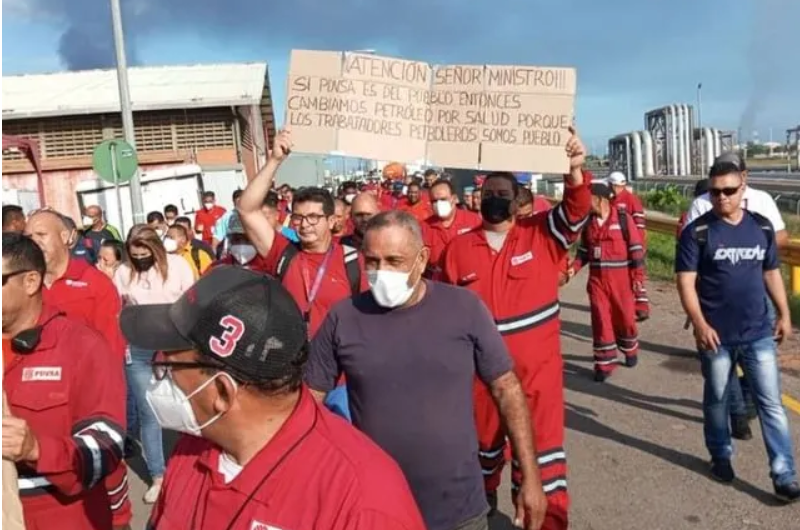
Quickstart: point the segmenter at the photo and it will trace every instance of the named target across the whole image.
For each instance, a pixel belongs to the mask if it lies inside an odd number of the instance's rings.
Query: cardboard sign
[[[391,160],[449,167],[551,173],[567,173],[569,164],[564,149],[573,119],[577,72],[571,68],[454,65],[432,67],[426,63],[373,55],[324,51],[293,50],[291,58],[287,96],[286,124],[292,131],[296,151],[325,154],[336,154],[379,160]]]

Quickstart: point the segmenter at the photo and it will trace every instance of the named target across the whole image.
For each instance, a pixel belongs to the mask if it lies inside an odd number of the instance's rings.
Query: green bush
[[[669,185],[665,187],[649,191],[640,195],[645,208],[654,210],[678,217],[690,207],[690,200],[682,195],[676,186]]]

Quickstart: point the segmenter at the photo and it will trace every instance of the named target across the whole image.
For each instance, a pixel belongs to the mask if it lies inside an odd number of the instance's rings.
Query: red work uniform
[[[640,199],[628,190],[624,189],[613,197],[611,204],[621,211],[626,211],[632,219],[640,234],[641,243],[645,252],[647,247],[647,239],[645,217],[644,209]],[[642,270],[643,275],[640,289],[634,292],[635,302],[635,307],[637,318],[645,318],[649,316],[650,310],[649,300],[646,290],[646,271]]]
[[[27,529],[57,528],[63,530],[112,529],[112,515],[104,481],[110,470],[118,469],[123,456],[125,431],[125,385],[122,367],[110,350],[109,344],[94,330],[63,316],[58,316],[55,308],[45,305],[39,320],[43,325],[40,342],[33,353],[15,356],[4,369],[4,386],[12,414],[25,420],[36,437],[39,445],[39,460],[34,464],[18,464],[20,495]]]
[[[425,196],[416,203],[411,205],[407,197],[403,199],[399,207],[400,210],[405,211],[412,215],[419,223],[422,223],[432,215],[433,213],[429,197]]]
[[[532,206],[533,208],[533,213],[535,214],[548,211],[553,208],[551,202],[544,198],[538,195],[534,195]]]
[[[43,289],[43,298],[45,302],[66,313],[67,317],[77,321],[99,332],[109,344],[113,360],[123,371],[126,343],[121,333],[118,320],[121,309],[121,302],[117,289],[109,278],[84,260],[71,258],[65,274],[50,286]],[[127,469],[123,462],[107,476],[105,482],[114,516],[114,526],[122,526],[129,524],[132,518],[132,509],[128,496]],[[125,392],[121,400],[125,403]]]
[[[445,226],[442,219],[435,215],[428,217],[421,225],[424,244],[430,249],[430,256],[426,273],[426,277],[436,280],[441,279],[444,252],[449,243],[457,236],[468,232],[482,225],[482,218],[477,214],[468,210],[456,208],[454,217],[450,226]]]
[[[342,300],[352,296],[350,283],[345,266],[345,254],[342,245],[333,241],[328,252],[318,254],[301,251],[293,258],[286,271],[282,283],[292,296],[302,311],[307,315],[309,326],[309,336],[313,337],[332,306]],[[272,246],[266,256],[258,256],[249,264],[253,270],[264,272],[273,276],[277,274],[279,263],[286,247],[292,244],[287,238],[277,232]],[[361,290],[365,291],[369,288],[362,258],[359,252],[357,256],[361,270]]]
[[[304,386],[297,407],[272,440],[253,457],[234,478],[227,483],[220,469],[221,449],[209,441],[193,436],[182,436],[169,461],[161,493],[147,528],[154,530],[280,530],[424,530],[424,523],[403,474],[395,462],[364,435],[316,403]]]
[[[548,212],[517,221],[506,237],[499,253],[488,244],[484,230],[478,228],[455,238],[448,247],[443,260],[443,280],[469,289],[477,293],[490,309],[514,361],[515,369],[526,394],[536,437],[537,457],[548,505],[544,530],[562,530],[567,528],[569,499],[566,487],[566,458],[563,446],[564,431],[563,362],[561,355],[558,286],[562,261],[572,243],[578,238],[592,203],[589,188],[591,176],[587,171],[581,186],[565,185],[564,201]],[[479,454],[487,492],[495,492],[499,487],[507,438],[488,387],[476,381],[474,393],[476,423],[479,439]],[[522,477],[518,466],[512,466],[512,491],[519,487]]]
[[[214,224],[226,213],[226,209],[215,204],[210,210],[202,209],[195,214],[195,230],[200,231],[202,235],[201,238],[205,243],[210,244],[212,243]]]
[[[643,248],[639,232],[632,225],[631,217],[611,207],[610,216],[601,224],[597,216],[592,216],[583,232],[573,268],[577,272],[586,264],[590,267],[587,291],[590,300],[595,370],[609,374],[617,367],[617,349],[628,359],[637,357],[639,348],[634,299],[634,286],[643,281]],[[621,228],[622,222],[630,223],[627,241]]]

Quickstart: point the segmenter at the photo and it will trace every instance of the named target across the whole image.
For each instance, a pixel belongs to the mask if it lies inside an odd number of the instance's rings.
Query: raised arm
[[[258,252],[263,257],[267,256],[275,240],[276,232],[261,210],[264,199],[272,187],[277,170],[290,153],[292,145],[290,132],[281,130],[276,137],[266,165],[260,170],[253,180],[249,182],[242,194],[238,207],[238,211],[244,230]]]

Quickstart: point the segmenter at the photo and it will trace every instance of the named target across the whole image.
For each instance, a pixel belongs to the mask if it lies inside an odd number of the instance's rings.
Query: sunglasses
[[[741,185],[737,187],[717,188],[709,188],[708,193],[713,197],[719,197],[722,195],[729,197],[734,195],[741,189]]]
[[[27,273],[32,271],[28,269],[25,269],[16,271],[7,274],[3,274],[2,277],[2,286],[5,286],[8,280],[16,276]]]

